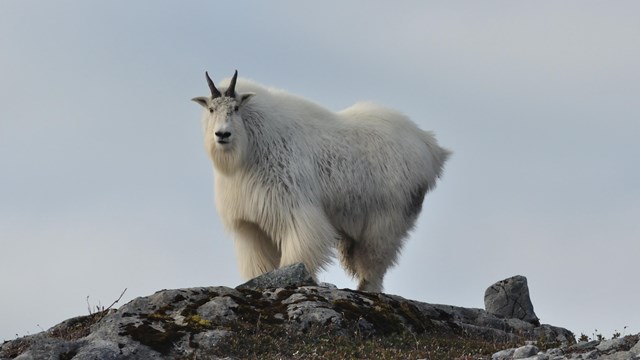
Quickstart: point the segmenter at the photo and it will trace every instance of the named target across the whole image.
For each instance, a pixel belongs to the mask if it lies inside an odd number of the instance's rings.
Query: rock
[[[636,342],[634,346],[629,350],[630,352],[631,353],[635,355],[640,355],[640,340],[636,339]]]
[[[557,358],[561,358],[564,356],[564,352],[562,349],[556,348],[555,349],[551,349],[547,350],[546,355],[547,355],[552,359]]]
[[[491,359],[494,360],[509,360],[513,359],[513,356],[516,349],[514,348],[509,348],[511,349],[506,349],[493,354]]]
[[[617,339],[605,340],[601,341],[596,347],[597,350],[603,354],[607,354],[613,352],[618,351],[628,346],[627,340],[624,338],[615,338]]]
[[[600,343],[601,342],[597,340],[593,340],[591,341],[586,341],[580,342],[574,345],[570,348],[569,347],[569,351],[584,352],[592,350],[596,348]]]
[[[399,335],[402,346],[419,349],[439,338],[445,338],[450,347],[455,349],[454,339],[461,339],[463,348],[474,342],[491,346],[503,343],[507,346],[525,345],[493,353],[492,360],[556,360],[585,359],[640,360],[640,334],[609,340],[597,340],[575,344],[575,336],[568,330],[544,324],[535,325],[522,319],[497,316],[485,310],[423,303],[392,295],[361,292],[315,285],[303,266],[298,265],[280,270],[234,289],[226,287],[207,287],[159,291],[152,295],[135,299],[117,309],[66,320],[46,331],[0,344],[0,360],[57,359],[89,360],[98,359],[222,359],[251,358],[263,351],[271,351],[272,358],[311,358],[329,354],[337,356],[335,350],[350,351],[371,347],[371,342],[364,346],[356,341],[371,340],[385,349],[390,340]],[[345,338],[348,345],[336,350],[334,343]],[[353,357],[381,358],[352,352]],[[381,357],[399,357],[394,347],[393,352]],[[538,351],[538,346],[548,349],[543,353]],[[559,346],[548,350],[549,343]],[[426,349],[419,357],[430,354]],[[290,352],[277,352],[286,347]],[[487,358],[485,354],[476,358]]]
[[[334,284],[325,282],[321,282],[320,284],[319,282],[319,286],[331,289],[337,289],[337,286]]]
[[[581,359],[598,359],[600,358],[600,354],[598,350],[594,350],[583,354],[578,357]]]
[[[252,289],[256,290],[260,289],[277,288],[307,286],[318,286],[318,285],[302,263],[298,263],[292,265],[286,266],[264,274],[252,279],[247,282],[236,287],[236,289]]]
[[[539,350],[536,346],[532,345],[525,345],[525,346],[515,349],[513,356],[513,359],[522,359],[534,356],[535,355],[539,352]]]
[[[557,348],[549,349],[544,353],[538,353],[537,355],[524,358],[523,360],[574,360],[595,359],[618,360],[640,360],[640,334],[608,340],[595,340]],[[518,359],[514,353],[518,349],[507,349],[494,354],[491,360],[505,360]]]
[[[640,359],[640,356],[627,351],[628,352],[618,352],[602,357],[603,358],[607,360],[636,360]]]
[[[538,318],[534,312],[533,305],[531,302],[526,277],[522,276],[515,276],[496,283],[491,286],[486,290],[484,298],[485,308],[487,312],[502,318],[512,318],[519,319],[538,326],[540,323]]]
[[[618,360],[640,359],[640,341],[638,341],[638,337],[624,337],[601,341],[599,345],[595,346],[598,352],[609,360]]]
[[[539,354],[533,356],[520,359],[517,360],[550,360],[549,356],[545,354]]]
[[[499,318],[483,310],[423,303],[392,295],[343,290],[311,285],[311,279],[303,266],[294,266],[233,289],[226,287],[207,287],[159,291],[152,295],[135,299],[117,309],[68,320],[44,332],[0,344],[0,359],[149,359],[186,358],[211,359],[252,357],[251,352],[295,347],[299,343],[304,346],[288,353],[279,353],[273,358],[310,358],[319,348],[331,352],[336,339],[347,339],[349,352],[355,347],[352,342],[370,339],[386,339],[406,335],[401,344],[411,343],[422,337],[430,342],[435,337],[484,341],[489,344],[521,342],[540,339],[571,345],[574,341],[574,335],[568,330],[547,325],[536,326],[523,320]],[[494,359],[508,359],[512,352]],[[374,340],[382,345],[387,340]],[[245,348],[251,343],[254,348]]]

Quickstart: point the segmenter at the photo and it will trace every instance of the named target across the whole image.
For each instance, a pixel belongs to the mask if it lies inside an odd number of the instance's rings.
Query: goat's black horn
[[[222,95],[215,86],[213,82],[206,71],[205,73],[208,85],[211,91],[212,97],[212,98],[216,98],[221,96]]]
[[[228,88],[225,92],[225,95],[229,97],[235,97],[235,89],[238,72],[237,70],[236,70],[231,80],[230,84]]]

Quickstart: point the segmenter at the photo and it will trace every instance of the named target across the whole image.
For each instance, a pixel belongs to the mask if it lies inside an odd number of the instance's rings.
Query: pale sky
[[[235,286],[242,282],[237,270],[231,237],[222,228],[214,206],[212,166],[203,149],[199,106],[188,99],[209,93],[203,74],[206,69],[218,83],[238,69],[240,76],[287,90],[336,111],[362,99],[403,111],[424,129],[434,131],[442,145],[454,151],[437,188],[427,196],[418,224],[408,240],[399,263],[385,278],[385,292],[424,302],[483,308],[484,290],[494,282],[518,274],[527,276],[534,308],[541,321],[584,334],[640,333],[638,264],[640,257],[640,70],[640,3],[632,1],[349,1],[325,1],[318,5],[294,1],[134,1],[38,1],[2,0],[0,12],[0,341],[42,331],[68,318],[88,314],[87,304],[108,306],[127,287],[122,303],[164,289],[203,286]],[[357,285],[335,264],[320,279],[350,289]]]

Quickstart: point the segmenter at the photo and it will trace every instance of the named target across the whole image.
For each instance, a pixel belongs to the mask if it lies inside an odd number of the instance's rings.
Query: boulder
[[[236,289],[252,289],[257,290],[262,289],[291,287],[308,286],[318,286],[318,285],[306,268],[304,264],[300,263],[297,263],[292,265],[286,266],[261,275],[242,284],[236,287]]]
[[[513,359],[523,359],[531,357],[536,355],[539,351],[539,350],[536,346],[532,345],[526,345],[515,349],[515,350],[513,354]]]
[[[600,353],[607,354],[618,351],[623,348],[628,348],[627,338],[614,338],[616,339],[605,340],[601,341],[596,347],[596,348]]]
[[[511,348],[509,349],[505,349],[493,354],[491,358],[491,360],[512,360],[516,349],[515,348]]]
[[[484,300],[485,306],[485,310],[489,313],[499,317],[508,319],[513,318],[522,320],[537,326],[541,324],[534,311],[533,305],[530,299],[529,291],[526,277],[518,275],[498,282],[490,286],[485,292]]]

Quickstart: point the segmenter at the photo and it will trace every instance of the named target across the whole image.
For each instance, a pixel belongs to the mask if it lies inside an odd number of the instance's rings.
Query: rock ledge
[[[196,358],[215,359],[230,356],[225,352],[231,342],[266,332],[275,332],[285,339],[303,334],[312,334],[316,331],[333,338],[383,338],[405,333],[413,337],[420,334],[436,334],[457,339],[478,339],[493,343],[515,344],[529,340],[542,341],[568,347],[575,342],[573,334],[568,330],[548,325],[537,326],[527,321],[501,318],[482,310],[423,303],[398,296],[308,285],[310,280],[299,267],[295,268],[297,282],[279,272],[278,277],[284,279],[285,287],[274,283],[244,284],[236,289],[225,287],[207,287],[159,291],[152,295],[135,299],[116,310],[70,319],[44,332],[7,342],[0,346],[0,359],[133,359]]]

